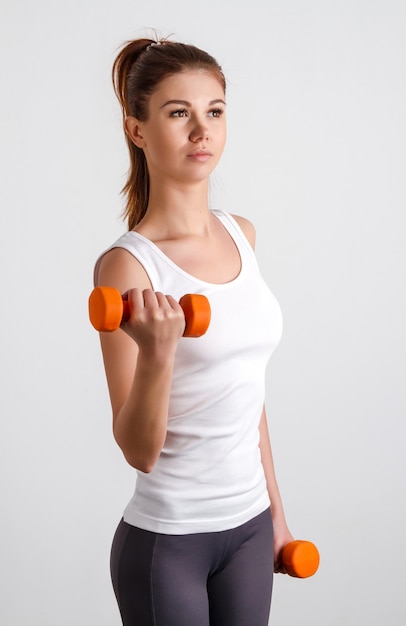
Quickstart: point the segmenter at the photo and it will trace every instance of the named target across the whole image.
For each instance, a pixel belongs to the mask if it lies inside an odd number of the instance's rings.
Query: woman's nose
[[[206,125],[204,123],[196,121],[190,134],[190,139],[193,143],[194,142],[200,141],[208,139],[208,129]]]

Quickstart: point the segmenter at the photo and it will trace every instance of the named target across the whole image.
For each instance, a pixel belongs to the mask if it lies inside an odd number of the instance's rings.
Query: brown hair
[[[226,87],[225,79],[221,68],[215,59],[207,53],[194,46],[165,40],[156,41],[144,38],[127,42],[119,53],[114,63],[112,73],[114,89],[122,109],[123,121],[128,116],[133,116],[142,121],[146,120],[148,116],[148,100],[160,82],[165,78],[171,75],[189,70],[200,69],[208,71],[218,79],[225,91]],[[121,192],[127,197],[124,217],[127,221],[129,230],[132,230],[145,214],[148,205],[149,193],[149,176],[144,152],[133,143],[126,134],[126,141],[129,149],[130,159],[130,165],[127,180]]]

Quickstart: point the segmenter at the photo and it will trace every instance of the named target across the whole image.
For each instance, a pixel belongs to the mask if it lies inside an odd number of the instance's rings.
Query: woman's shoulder
[[[251,245],[253,249],[255,249],[256,233],[255,227],[251,221],[244,217],[238,215],[232,214],[231,216],[236,222],[240,228]]]
[[[246,218],[238,215],[218,210],[212,210],[218,217],[224,221],[229,221],[241,231],[245,238],[249,243],[253,250],[255,249],[256,235],[256,231],[253,223]]]
[[[100,284],[114,286],[123,293],[127,290],[136,286],[143,289],[150,288],[151,284],[147,272],[139,260],[124,247],[114,246],[107,250],[98,260],[95,270],[95,284]]]

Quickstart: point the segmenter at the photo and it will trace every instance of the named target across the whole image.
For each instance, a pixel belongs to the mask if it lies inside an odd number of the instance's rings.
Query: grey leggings
[[[220,532],[183,535],[165,535],[138,529],[121,520],[114,537],[111,554],[111,572],[113,585],[124,626],[268,626],[273,578],[273,531],[270,511],[267,510],[245,524],[234,529]]]

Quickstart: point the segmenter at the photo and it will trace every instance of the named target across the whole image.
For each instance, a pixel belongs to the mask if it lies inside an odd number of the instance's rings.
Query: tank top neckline
[[[240,281],[245,273],[245,260],[243,252],[242,237],[244,236],[242,230],[239,238],[236,237],[227,223],[233,224],[236,235],[240,229],[237,223],[230,215],[218,210],[210,210],[213,214],[221,223],[228,233],[235,245],[240,259],[240,268],[239,272],[234,278],[229,281],[221,283],[215,283],[203,280],[189,273],[177,264],[169,257],[152,241],[146,237],[134,231],[128,231],[127,235],[131,235],[142,241],[162,259],[175,270],[186,278],[199,284],[213,288],[226,288],[234,285]]]

